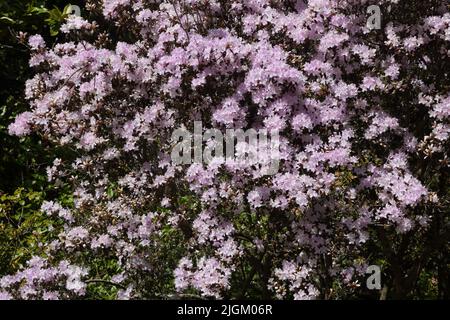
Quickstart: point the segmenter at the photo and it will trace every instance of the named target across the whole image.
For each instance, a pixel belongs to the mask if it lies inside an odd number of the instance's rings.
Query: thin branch
[[[188,32],[184,25],[183,24],[182,20],[178,12],[176,5],[173,1],[169,0],[169,3],[173,6],[174,10],[175,13],[179,24],[180,24],[180,26],[185,33],[187,38],[188,42],[190,41],[190,37]]]
[[[86,280],[85,283],[101,283],[108,284],[114,286],[115,286],[124,290],[126,289],[126,287],[118,283],[106,280],[100,279],[88,279],[90,280]]]

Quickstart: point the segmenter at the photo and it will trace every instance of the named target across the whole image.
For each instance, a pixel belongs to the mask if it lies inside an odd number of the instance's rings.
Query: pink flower
[[[8,130],[10,135],[23,136],[27,135],[31,133],[31,127],[30,125],[33,118],[33,113],[29,112],[24,112],[17,116],[15,120],[12,124],[9,125]]]
[[[34,35],[29,37],[28,42],[29,46],[34,50],[45,48],[45,44],[44,40],[41,35]]]

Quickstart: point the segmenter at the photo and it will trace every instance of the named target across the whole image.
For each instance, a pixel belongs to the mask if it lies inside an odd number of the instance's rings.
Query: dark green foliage
[[[54,235],[56,226],[54,220],[43,215],[39,210],[43,200],[65,196],[48,184],[45,169],[58,152],[66,152],[61,150],[55,150],[37,136],[22,138],[13,137],[8,134],[8,126],[20,112],[28,111],[29,107],[24,97],[25,81],[33,76],[33,70],[28,66],[29,52],[26,42],[26,35],[41,34],[49,44],[57,42],[56,31],[63,19],[63,14],[53,6],[63,8],[67,3],[60,1],[30,1],[4,0],[0,2],[0,75],[1,79],[0,96],[0,275],[13,273],[33,255],[44,253],[41,245]]]

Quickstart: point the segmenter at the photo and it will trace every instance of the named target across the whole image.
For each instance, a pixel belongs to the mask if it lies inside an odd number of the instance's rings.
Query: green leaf
[[[54,20],[56,22],[62,22],[64,20],[63,13],[58,9],[60,8],[54,7],[54,9],[50,10],[49,13],[50,16],[49,19]]]
[[[50,35],[53,36],[57,36],[59,32],[59,30],[52,27],[50,29]]]
[[[65,6],[63,10],[63,16],[67,16],[71,13],[72,7],[72,6],[73,5],[69,4]]]
[[[48,14],[49,12],[49,10],[47,8],[43,7],[31,7],[30,9],[29,7],[28,13],[31,14],[29,13],[36,14]]]
[[[15,24],[16,22],[16,21],[8,17],[4,16],[2,16],[1,18],[0,16],[0,21],[9,22],[7,23]]]

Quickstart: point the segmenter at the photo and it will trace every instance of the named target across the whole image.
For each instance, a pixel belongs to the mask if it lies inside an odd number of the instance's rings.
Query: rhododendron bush
[[[450,127],[450,13],[446,1],[380,0],[382,28],[369,28],[367,8],[374,2],[342,0],[277,1],[261,0],[109,0],[87,2],[81,16],[71,15],[61,29],[61,40],[49,48],[39,34],[30,37],[28,43],[32,51],[30,62],[37,74],[25,84],[30,110],[18,116],[9,128],[10,134],[21,136],[36,133],[51,143],[69,150],[67,158],[56,158],[47,171],[49,182],[59,185],[69,184],[73,191],[73,206],[67,207],[50,199],[42,204],[41,212],[65,224],[55,241],[45,244],[46,255],[32,258],[21,271],[0,278],[0,296],[4,298],[35,299],[64,299],[85,297],[90,286],[100,283],[116,287],[116,299],[161,298],[188,295],[217,298],[331,299],[380,294],[366,289],[367,266],[381,265],[384,298],[405,298],[413,292],[424,268],[439,268],[439,287],[448,281],[448,154]],[[209,163],[176,164],[172,160],[173,132],[182,127],[192,131],[196,120],[206,128],[279,131],[279,170],[273,175],[263,175],[259,167],[237,160],[228,163],[217,157]],[[108,261],[110,268],[98,270],[97,261]]]

